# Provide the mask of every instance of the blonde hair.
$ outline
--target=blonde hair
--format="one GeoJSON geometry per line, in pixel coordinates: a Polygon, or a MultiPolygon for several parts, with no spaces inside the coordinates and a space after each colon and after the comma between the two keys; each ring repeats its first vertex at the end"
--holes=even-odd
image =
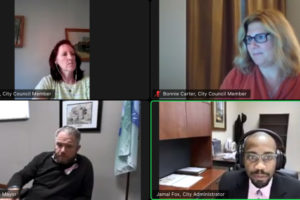
{"type": "Polygon", "coordinates": [[[274,10],[264,10],[262,11],[257,11],[244,19],[239,29],[238,34],[238,39],[239,55],[234,58],[234,64],[245,74],[250,73],[252,69],[255,64],[252,60],[247,50],[247,46],[244,42],[249,24],[253,22],[260,22],[267,30],[273,37],[275,52],[276,62],[280,67],[285,77],[298,75],[300,71],[300,50],[299,43],[297,39],[293,29],[287,20],[281,12],[274,10]]]}

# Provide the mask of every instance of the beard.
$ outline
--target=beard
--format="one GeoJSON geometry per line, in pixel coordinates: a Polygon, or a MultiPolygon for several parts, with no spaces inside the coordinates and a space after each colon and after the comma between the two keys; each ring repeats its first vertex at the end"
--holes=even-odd
{"type": "Polygon", "coordinates": [[[254,185],[258,188],[261,188],[267,186],[270,180],[271,180],[271,176],[270,173],[267,173],[261,170],[256,170],[258,171],[252,172],[249,174],[253,175],[257,174],[264,175],[268,176],[268,179],[266,180],[256,180],[252,178],[250,178],[251,181],[253,185],[254,185]]]}
{"type": "Polygon", "coordinates": [[[55,152],[54,158],[56,163],[65,165],[73,162],[74,161],[76,156],[71,158],[67,158],[63,156],[59,155],[56,153],[55,152]]]}
{"type": "Polygon", "coordinates": [[[261,188],[267,186],[271,178],[270,177],[267,181],[263,181],[250,179],[253,185],[254,185],[258,188],[261,188]]]}

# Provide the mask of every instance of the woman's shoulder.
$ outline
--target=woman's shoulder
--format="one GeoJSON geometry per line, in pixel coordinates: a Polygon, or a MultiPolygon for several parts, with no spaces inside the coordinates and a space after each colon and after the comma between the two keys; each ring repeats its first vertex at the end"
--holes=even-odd
{"type": "Polygon", "coordinates": [[[256,67],[254,65],[248,73],[241,71],[243,70],[238,67],[236,65],[228,74],[229,76],[240,77],[244,77],[249,75],[252,74],[256,67]]]}
{"type": "Polygon", "coordinates": [[[40,80],[40,81],[36,87],[35,89],[51,89],[53,87],[54,81],[51,75],[50,74],[45,76],[40,80]]]}
{"type": "Polygon", "coordinates": [[[84,76],[81,80],[77,82],[78,93],[80,94],[80,98],[83,99],[90,99],[90,80],[89,76],[84,76]]]}
{"type": "Polygon", "coordinates": [[[82,77],[84,78],[80,79],[83,81],[89,81],[90,79],[90,77],[86,75],[82,77]]]}
{"type": "Polygon", "coordinates": [[[53,82],[54,80],[51,75],[51,74],[47,75],[42,78],[43,81],[48,82],[53,82]]]}
{"type": "Polygon", "coordinates": [[[84,76],[80,81],[81,84],[88,85],[90,84],[90,77],[88,76],[84,76]]]}
{"type": "Polygon", "coordinates": [[[234,67],[226,76],[220,88],[223,89],[237,89],[237,88],[242,81],[244,80],[247,75],[248,74],[244,74],[238,67],[234,67]]]}

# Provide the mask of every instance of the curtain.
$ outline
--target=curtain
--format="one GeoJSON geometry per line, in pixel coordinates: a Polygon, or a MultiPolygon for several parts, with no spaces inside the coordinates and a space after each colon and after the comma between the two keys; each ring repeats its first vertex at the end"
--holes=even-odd
{"type": "Polygon", "coordinates": [[[268,9],[275,9],[281,11],[285,16],[286,12],[286,0],[246,0],[246,16],[252,13],[257,10],[268,9]]]}
{"type": "Polygon", "coordinates": [[[121,124],[119,132],[119,137],[118,144],[116,149],[115,164],[115,170],[114,168],[115,175],[118,175],[130,172],[136,170],[137,167],[138,141],[140,114],[140,101],[124,101],[123,103],[121,120],[121,124]]]}
{"type": "Polygon", "coordinates": [[[232,62],[237,50],[236,40],[238,28],[240,24],[240,0],[187,0],[187,89],[218,89],[225,76],[232,67],[232,62]]]}

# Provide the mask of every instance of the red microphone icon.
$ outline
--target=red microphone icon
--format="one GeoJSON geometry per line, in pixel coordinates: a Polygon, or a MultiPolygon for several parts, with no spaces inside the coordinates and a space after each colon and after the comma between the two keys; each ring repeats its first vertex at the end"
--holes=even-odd
{"type": "Polygon", "coordinates": [[[159,98],[160,96],[160,92],[161,91],[157,90],[154,96],[155,97],[159,98]]]}

